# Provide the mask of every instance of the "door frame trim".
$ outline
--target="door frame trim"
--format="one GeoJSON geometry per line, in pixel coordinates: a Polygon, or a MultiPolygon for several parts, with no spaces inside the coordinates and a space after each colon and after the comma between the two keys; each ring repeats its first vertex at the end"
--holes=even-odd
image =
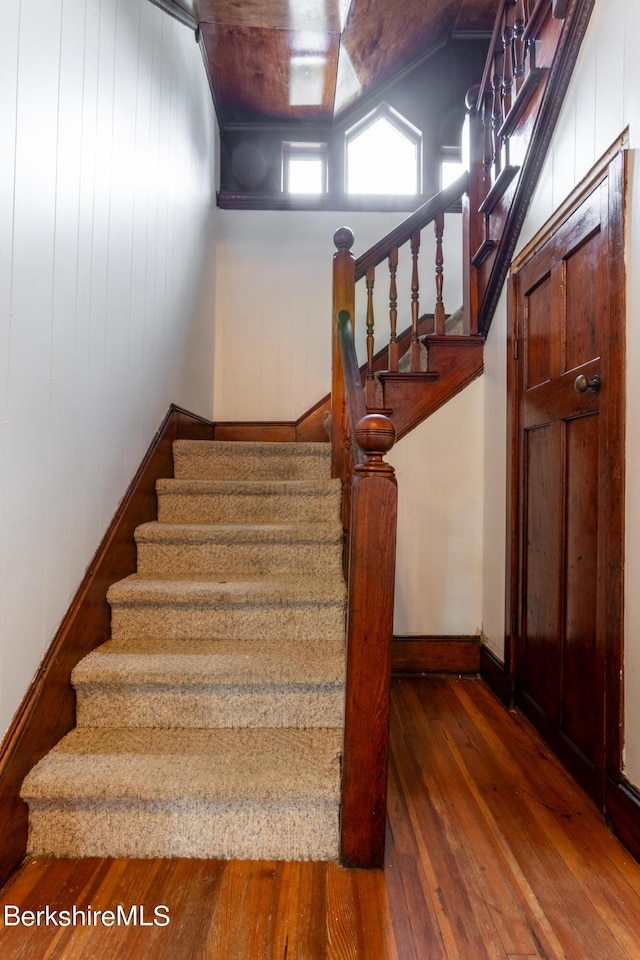
{"type": "Polygon", "coordinates": [[[599,772],[598,798],[604,800],[606,779],[616,784],[622,782],[622,751],[624,695],[623,664],[624,634],[624,465],[625,443],[625,369],[626,283],[624,249],[625,233],[628,133],[626,129],[598,161],[513,261],[507,287],[507,525],[505,625],[505,669],[516,691],[518,684],[518,655],[520,648],[520,613],[518,609],[522,563],[522,547],[519,534],[521,491],[522,484],[519,435],[518,353],[520,337],[518,309],[518,275],[523,268],[553,236],[571,214],[604,179],[608,177],[608,237],[610,266],[608,288],[613,317],[618,317],[620,322],[612,325],[610,344],[608,381],[618,385],[611,395],[608,411],[607,454],[619,467],[612,490],[606,491],[612,523],[606,537],[607,623],[616,623],[619,643],[608,647],[605,671],[605,750],[603,770],[599,772]]]}

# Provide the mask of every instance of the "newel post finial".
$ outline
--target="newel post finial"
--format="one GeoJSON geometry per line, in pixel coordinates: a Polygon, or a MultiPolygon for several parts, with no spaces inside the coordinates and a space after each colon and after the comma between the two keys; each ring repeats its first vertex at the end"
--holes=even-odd
{"type": "Polygon", "coordinates": [[[338,251],[343,250],[343,249],[349,251],[353,245],[355,239],[353,231],[347,227],[340,227],[335,232],[333,236],[333,242],[338,251]]]}
{"type": "Polygon", "coordinates": [[[359,420],[355,428],[355,436],[357,444],[366,456],[365,462],[356,466],[355,470],[359,475],[374,473],[378,474],[383,473],[393,477],[395,472],[393,466],[382,459],[392,448],[396,439],[396,431],[395,426],[389,418],[381,414],[368,414],[359,420]]]}

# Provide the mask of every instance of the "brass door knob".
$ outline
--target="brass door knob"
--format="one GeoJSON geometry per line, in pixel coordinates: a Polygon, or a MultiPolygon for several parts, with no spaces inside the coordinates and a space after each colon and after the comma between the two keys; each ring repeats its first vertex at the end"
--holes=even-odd
{"type": "Polygon", "coordinates": [[[585,375],[582,374],[577,376],[574,382],[574,390],[580,394],[584,393],[588,390],[590,390],[594,393],[598,392],[601,385],[601,381],[599,375],[596,375],[592,378],[588,379],[585,375]]]}

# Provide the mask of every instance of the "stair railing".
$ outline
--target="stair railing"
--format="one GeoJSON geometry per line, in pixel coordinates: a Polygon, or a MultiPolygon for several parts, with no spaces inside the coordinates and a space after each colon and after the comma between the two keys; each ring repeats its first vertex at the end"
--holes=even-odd
{"type": "MultiPolygon", "coordinates": [[[[416,373],[420,371],[421,354],[419,331],[420,305],[420,282],[419,261],[423,229],[432,222],[434,226],[434,245],[433,272],[435,284],[434,335],[444,335],[446,318],[445,306],[443,298],[444,270],[443,244],[445,224],[445,211],[460,199],[467,189],[469,178],[465,172],[458,180],[429,200],[357,259],[354,264],[353,284],[364,278],[366,289],[366,328],[367,370],[365,384],[366,403],[369,408],[375,406],[374,348],[375,327],[374,306],[374,292],[377,268],[385,259],[388,265],[389,287],[389,311],[388,371],[397,372],[399,368],[399,356],[397,332],[398,304],[397,273],[401,248],[407,245],[411,264],[411,278],[409,311],[411,319],[410,372],[416,373]]],[[[346,274],[340,280],[345,297],[342,306],[354,315],[355,294],[343,288],[348,279],[346,274]]],[[[336,246],[353,234],[343,228],[333,237],[336,246]]],[[[465,333],[475,332],[467,322],[465,333]]]]}
{"type": "Polygon", "coordinates": [[[435,288],[434,333],[445,334],[445,309],[442,295],[444,268],[442,246],[445,210],[462,197],[468,182],[467,174],[430,200],[357,260],[352,256],[353,232],[341,227],[334,236],[332,413],[331,417],[332,477],[342,479],[342,515],[345,538],[345,573],[348,589],[347,614],[347,674],[341,822],[341,856],[344,864],[355,867],[383,867],[386,815],[390,675],[394,601],[397,516],[397,488],[393,467],[383,459],[395,442],[395,425],[382,413],[366,413],[373,404],[374,283],[376,266],[386,259],[389,267],[389,369],[397,372],[399,359],[396,325],[398,309],[396,274],[400,247],[408,243],[411,257],[410,311],[412,324],[410,355],[413,374],[420,368],[420,346],[418,334],[420,282],[418,262],[422,229],[433,221],[435,240],[435,288]],[[364,392],[354,343],[355,283],[364,277],[366,282],[367,372],[364,392]]]}
{"type": "MultiPolygon", "coordinates": [[[[386,259],[389,273],[389,334],[387,379],[402,378],[397,333],[398,302],[397,275],[400,248],[408,244],[411,260],[410,302],[411,330],[408,379],[423,380],[419,331],[420,299],[419,258],[423,228],[433,221],[435,237],[435,292],[433,351],[445,330],[443,234],[445,210],[463,197],[463,331],[465,344],[475,347],[486,336],[529,203],[595,0],[501,0],[482,82],[468,94],[465,148],[470,172],[430,200],[355,261],[351,251],[354,240],[351,230],[342,227],[334,236],[332,412],[331,416],[332,476],[342,478],[346,568],[348,583],[348,661],[343,782],[342,861],[355,866],[382,866],[384,852],[390,673],[394,585],[397,494],[393,469],[382,460],[395,441],[395,427],[383,412],[367,415],[367,408],[375,408],[374,337],[375,269],[386,259]],[[364,278],[366,290],[366,372],[364,396],[353,338],[356,282],[364,278]]],[[[477,375],[476,365],[471,364],[470,376],[477,375]]]]}
{"type": "Polygon", "coordinates": [[[482,81],[467,97],[471,179],[464,220],[465,252],[465,295],[469,300],[469,311],[476,319],[478,332],[486,338],[515,252],[520,231],[544,161],[587,27],[596,0],[500,0],[482,81]]]}
{"type": "MultiPolygon", "coordinates": [[[[397,520],[397,489],[393,467],[382,459],[395,442],[395,427],[385,415],[367,414],[353,336],[352,313],[342,306],[334,312],[334,359],[332,409],[333,476],[342,478],[345,537],[345,571],[348,588],[347,617],[347,670],[341,816],[341,860],[347,866],[377,868],[383,866],[386,819],[390,673],[395,579],[395,551],[397,520]]],[[[338,292],[353,292],[354,261],[349,251],[354,235],[343,229],[334,262],[334,304],[344,303],[338,292]]]]}

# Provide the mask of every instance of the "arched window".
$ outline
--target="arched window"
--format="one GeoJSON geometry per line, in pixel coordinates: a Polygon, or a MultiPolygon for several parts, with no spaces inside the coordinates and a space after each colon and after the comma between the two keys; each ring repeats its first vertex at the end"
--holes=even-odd
{"type": "Polygon", "coordinates": [[[387,104],[382,104],[347,131],[345,137],[346,193],[351,194],[392,194],[412,195],[421,193],[421,156],[422,136],[419,130],[387,104]]]}

